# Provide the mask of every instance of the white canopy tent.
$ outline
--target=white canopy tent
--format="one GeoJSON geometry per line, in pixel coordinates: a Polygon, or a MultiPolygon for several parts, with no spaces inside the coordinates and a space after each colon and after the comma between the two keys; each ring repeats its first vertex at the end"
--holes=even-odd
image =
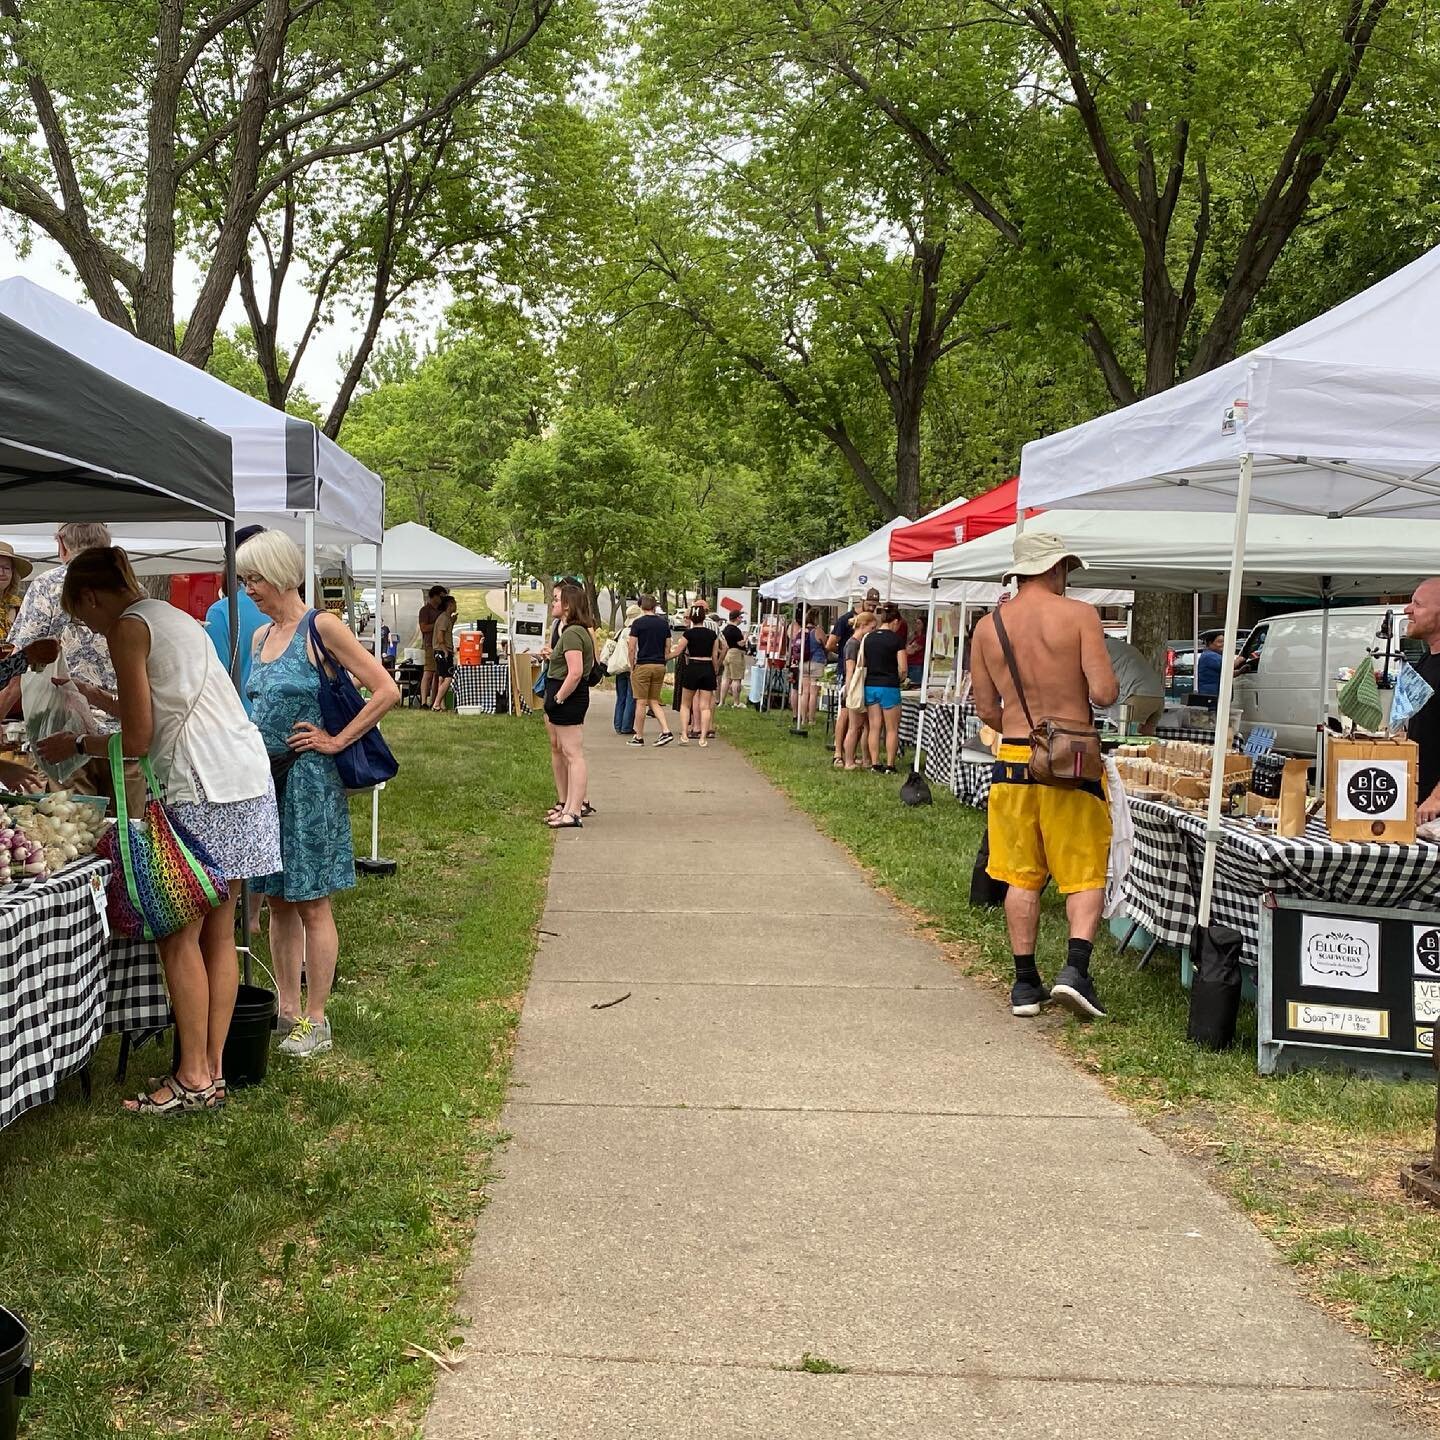
{"type": "Polygon", "coordinates": [[[383,528],[383,487],[380,479],[311,423],[278,410],[24,278],[0,280],[0,313],[81,359],[183,413],[199,418],[231,437],[237,528],[253,522],[285,529],[311,515],[316,543],[337,545],[380,540],[383,528]]]}
{"type": "MultiPolygon", "coordinates": [[[[384,531],[384,577],[390,584],[407,586],[437,584],[487,588],[508,586],[511,576],[510,568],[498,560],[479,554],[415,522],[405,522],[384,531]]],[[[370,583],[376,579],[377,554],[375,545],[357,545],[352,551],[352,570],[357,583],[370,583]]]]}
{"type": "MultiPolygon", "coordinates": [[[[1024,507],[1234,512],[1225,632],[1227,652],[1234,649],[1251,513],[1315,516],[1338,533],[1355,518],[1426,520],[1440,519],[1440,346],[1440,254],[1439,247],[1334,310],[1210,373],[1024,448],[1018,504],[1024,507]]],[[[1224,727],[1218,725],[1199,916],[1208,925],[1220,820],[1224,727]]],[[[1229,712],[1233,674],[1228,666],[1222,672],[1218,714],[1229,712]]]]}
{"type": "MultiPolygon", "coordinates": [[[[256,523],[288,532],[304,547],[307,601],[313,605],[317,553],[328,547],[345,547],[357,541],[380,542],[383,534],[384,482],[310,422],[286,414],[19,275],[0,282],[0,314],[84,361],[183,414],[199,418],[231,439],[236,529],[256,523]]],[[[224,545],[220,526],[165,527],[180,560],[186,549],[211,556],[224,545]]],[[[372,850],[378,849],[378,790],[372,801],[372,850]]],[[[131,538],[160,538],[154,526],[137,528],[151,533],[131,538]]]]}

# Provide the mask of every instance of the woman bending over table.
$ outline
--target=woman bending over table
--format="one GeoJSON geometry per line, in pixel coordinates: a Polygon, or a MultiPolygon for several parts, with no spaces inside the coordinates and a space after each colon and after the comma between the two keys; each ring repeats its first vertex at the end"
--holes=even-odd
{"type": "Polygon", "coordinates": [[[252,709],[276,783],[280,820],[280,860],[254,886],[269,899],[269,932],[278,990],[282,1053],[301,1058],[317,1056],[333,1049],[332,1025],[325,1014],[338,960],[338,937],[330,901],[335,892],[355,886],[355,872],[347,795],[333,757],[372,729],[400,699],[397,686],[370,649],[366,649],[337,615],[309,609],[298,591],[304,577],[302,552],[284,533],[271,530],[252,537],[237,552],[237,575],[259,608],[273,622],[257,631],[249,687],[252,709]],[[357,717],[338,736],[326,732],[321,714],[319,661],[308,634],[311,616],[326,650],[371,696],[357,717]],[[301,965],[306,978],[306,997],[301,1003],[301,965]]]}
{"type": "MultiPolygon", "coordinates": [[[[228,895],[207,916],[156,942],[175,1019],[180,1058],[174,1073],[125,1107],[134,1113],[159,1116],[220,1106],[227,1096],[221,1060],[239,985],[234,912],[240,881],[265,874],[279,864],[281,850],[274,792],[264,743],[247,716],[203,626],[178,608],[144,594],[122,549],[107,547],[85,550],[70,560],[61,593],[61,606],[72,619],[105,638],[114,665],[123,753],[129,757],[149,755],[172,816],[199,842],[229,882],[228,895]]],[[[37,746],[46,759],[61,760],[82,752],[98,758],[106,753],[109,736],[56,733],[37,746]]]]}

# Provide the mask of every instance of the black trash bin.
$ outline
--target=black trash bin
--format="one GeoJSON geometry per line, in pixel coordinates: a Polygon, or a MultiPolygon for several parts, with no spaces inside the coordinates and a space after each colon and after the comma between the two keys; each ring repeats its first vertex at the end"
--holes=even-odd
{"type": "MultiPolygon", "coordinates": [[[[223,1068],[227,1088],[232,1089],[261,1084],[267,1072],[272,1038],[277,1019],[278,1001],[275,992],[253,985],[241,983],[238,988],[237,999],[223,1052],[223,1068]]],[[[180,1057],[178,1030],[172,1046],[172,1073],[178,1069],[180,1057]]]]}
{"type": "Polygon", "coordinates": [[[29,1331],[17,1316],[0,1306],[0,1440],[17,1440],[20,1402],[30,1394],[32,1363],[29,1331]]]}

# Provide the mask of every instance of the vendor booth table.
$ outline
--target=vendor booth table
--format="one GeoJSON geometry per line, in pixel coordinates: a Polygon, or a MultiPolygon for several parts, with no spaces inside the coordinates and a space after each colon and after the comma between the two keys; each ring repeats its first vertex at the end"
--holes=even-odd
{"type": "MultiPolygon", "coordinates": [[[[1409,846],[1332,841],[1318,816],[1301,837],[1281,838],[1239,821],[1225,819],[1217,852],[1211,919],[1242,934],[1244,962],[1253,965],[1258,961],[1262,905],[1270,894],[1367,907],[1435,907],[1440,901],[1440,847],[1421,841],[1409,846]]],[[[1135,833],[1133,856],[1123,889],[1123,910],[1159,940],[1177,948],[1190,946],[1198,916],[1198,901],[1206,828],[1204,815],[1154,801],[1131,798],[1130,811],[1135,833]]]]}
{"type": "Polygon", "coordinates": [[[154,945],[141,941],[109,940],[102,914],[109,862],[92,856],[44,879],[15,884],[0,892],[0,1129],[29,1109],[53,1099],[59,1084],[88,1065],[104,1033],[138,1034],[169,1025],[170,1010],[154,945]]]}

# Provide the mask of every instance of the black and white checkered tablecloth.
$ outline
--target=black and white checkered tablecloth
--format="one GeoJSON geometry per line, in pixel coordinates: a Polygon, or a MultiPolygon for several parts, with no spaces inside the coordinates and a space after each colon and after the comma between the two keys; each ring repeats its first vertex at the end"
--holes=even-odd
{"type": "MultiPolygon", "coordinates": [[[[956,746],[963,748],[966,738],[978,732],[980,721],[973,705],[967,701],[961,706],[957,733],[955,706],[953,702],[931,702],[926,708],[923,770],[928,779],[949,789],[961,803],[982,810],[987,807],[991,780],[991,765],[965,762],[959,759],[956,746]]],[[[919,707],[918,698],[913,703],[902,703],[900,730],[902,745],[908,748],[914,744],[918,727],[919,707]]]]}
{"type": "MultiPolygon", "coordinates": [[[[1218,851],[1211,921],[1233,927],[1245,937],[1244,959],[1253,964],[1258,959],[1259,906],[1267,893],[1364,906],[1432,906],[1440,900],[1440,847],[1422,841],[1410,846],[1331,841],[1322,819],[1316,818],[1301,837],[1281,838],[1255,831],[1238,822],[1225,824],[1226,836],[1218,851]]],[[[1124,888],[1124,910],[1162,941],[1178,947],[1190,944],[1197,915],[1205,829],[1204,814],[1177,810],[1157,802],[1131,799],[1130,809],[1135,831],[1135,848],[1124,888]]]]}
{"type": "Polygon", "coordinates": [[[0,891],[0,1129],[27,1110],[52,1098],[60,1082],[83,1067],[92,1056],[103,1033],[115,1030],[135,1031],[168,1025],[169,1009],[154,947],[140,942],[121,942],[112,953],[94,896],[97,884],[102,905],[109,865],[93,856],[45,879],[19,883],[0,891]]]}
{"type": "Polygon", "coordinates": [[[487,661],[478,665],[455,665],[453,674],[454,690],[457,708],[477,710],[492,714],[498,713],[499,697],[509,695],[509,667],[507,663],[496,661],[487,661]]]}

